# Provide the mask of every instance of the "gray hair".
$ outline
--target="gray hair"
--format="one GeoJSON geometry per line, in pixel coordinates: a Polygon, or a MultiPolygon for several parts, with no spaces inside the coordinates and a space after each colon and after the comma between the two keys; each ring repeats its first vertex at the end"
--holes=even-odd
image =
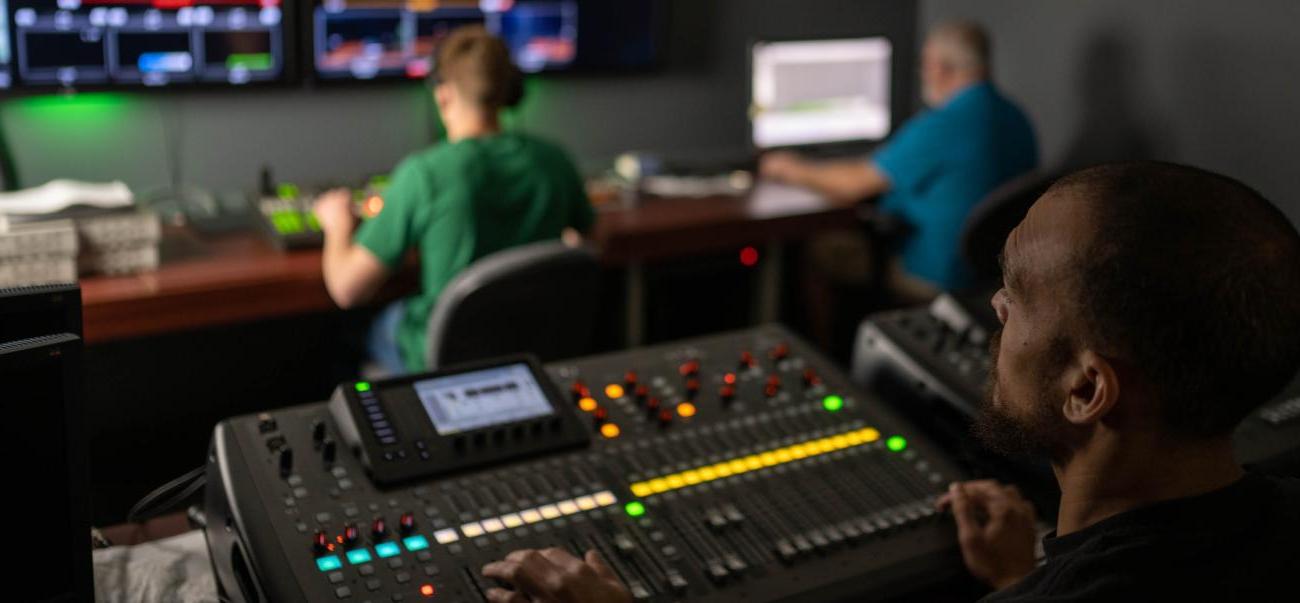
{"type": "Polygon", "coordinates": [[[991,43],[988,33],[981,25],[971,21],[952,21],[939,24],[931,29],[927,37],[927,43],[931,43],[939,51],[940,61],[953,68],[986,77],[990,74],[991,43]]]}

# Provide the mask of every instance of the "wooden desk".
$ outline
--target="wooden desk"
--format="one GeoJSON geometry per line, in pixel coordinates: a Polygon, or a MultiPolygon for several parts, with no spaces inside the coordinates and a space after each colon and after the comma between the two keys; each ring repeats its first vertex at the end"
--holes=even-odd
{"type": "MultiPolygon", "coordinates": [[[[230,235],[194,245],[194,251],[167,261],[158,271],[119,277],[92,277],[81,280],[86,341],[91,344],[190,329],[331,310],[335,307],[325,290],[320,270],[320,252],[315,250],[280,252],[255,233],[230,235]]],[[[629,267],[629,345],[640,342],[642,267],[646,262],[752,245],[766,246],[768,259],[779,259],[779,244],[854,223],[853,209],[801,195],[768,197],[651,198],[634,207],[600,211],[592,237],[606,265],[629,267]]],[[[760,297],[771,308],[758,314],[769,321],[776,312],[771,302],[779,288],[779,263],[765,262],[760,297]]],[[[385,290],[389,299],[417,282],[413,273],[385,290]]]]}

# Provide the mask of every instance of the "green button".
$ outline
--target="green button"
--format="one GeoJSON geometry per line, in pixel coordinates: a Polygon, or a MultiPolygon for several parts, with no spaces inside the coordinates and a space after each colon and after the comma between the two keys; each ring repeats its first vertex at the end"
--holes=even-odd
{"type": "Polygon", "coordinates": [[[836,412],[842,409],[844,405],[842,397],[835,395],[828,395],[823,399],[822,403],[825,410],[832,412],[836,412]]]}
{"type": "Polygon", "coordinates": [[[625,510],[628,515],[632,517],[638,517],[644,515],[646,510],[643,504],[639,501],[631,501],[625,505],[625,510]]]}
{"type": "Polygon", "coordinates": [[[905,449],[907,445],[907,442],[905,438],[896,435],[887,439],[886,446],[892,451],[899,452],[905,449]]]}

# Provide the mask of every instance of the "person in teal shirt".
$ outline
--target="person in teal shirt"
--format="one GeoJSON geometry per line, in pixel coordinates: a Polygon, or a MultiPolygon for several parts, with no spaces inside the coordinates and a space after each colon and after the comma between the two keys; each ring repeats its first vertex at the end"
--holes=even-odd
{"type": "Polygon", "coordinates": [[[419,250],[422,291],[389,307],[378,317],[370,337],[370,354],[386,370],[396,374],[425,368],[427,322],[440,293],[450,280],[474,261],[497,250],[537,241],[560,238],[566,231],[583,232],[595,221],[583,182],[571,158],[557,145],[522,133],[502,131],[498,115],[503,108],[517,104],[522,98],[522,73],[512,64],[507,46],[478,26],[456,29],[439,47],[436,64],[434,96],[447,133],[447,141],[411,155],[398,165],[382,195],[382,210],[357,228],[348,190],[332,191],[319,198],[314,209],[324,232],[323,273],[328,293],[341,308],[365,303],[402,264],[410,249],[419,250]]]}
{"type": "Polygon", "coordinates": [[[1033,129],[1024,112],[1000,93],[989,78],[989,37],[977,24],[959,22],[940,25],[931,31],[923,48],[921,77],[927,110],[907,121],[869,161],[810,162],[785,151],[764,156],[760,172],[768,178],[809,187],[837,200],[855,203],[868,197],[879,197],[879,210],[900,217],[913,228],[900,250],[902,274],[885,282],[903,282],[912,289],[956,289],[970,283],[970,270],[958,252],[960,234],[969,211],[996,186],[1038,167],[1038,148],[1033,129]]]}

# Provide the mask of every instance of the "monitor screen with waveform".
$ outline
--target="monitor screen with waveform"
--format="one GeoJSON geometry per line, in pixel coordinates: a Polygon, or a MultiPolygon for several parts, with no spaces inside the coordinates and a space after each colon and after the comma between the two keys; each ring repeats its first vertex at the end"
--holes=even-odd
{"type": "Polygon", "coordinates": [[[753,46],[751,119],[753,145],[761,149],[861,141],[880,141],[888,135],[891,127],[890,90],[892,49],[889,41],[881,36],[857,39],[769,42],[761,42],[753,46]]]}

